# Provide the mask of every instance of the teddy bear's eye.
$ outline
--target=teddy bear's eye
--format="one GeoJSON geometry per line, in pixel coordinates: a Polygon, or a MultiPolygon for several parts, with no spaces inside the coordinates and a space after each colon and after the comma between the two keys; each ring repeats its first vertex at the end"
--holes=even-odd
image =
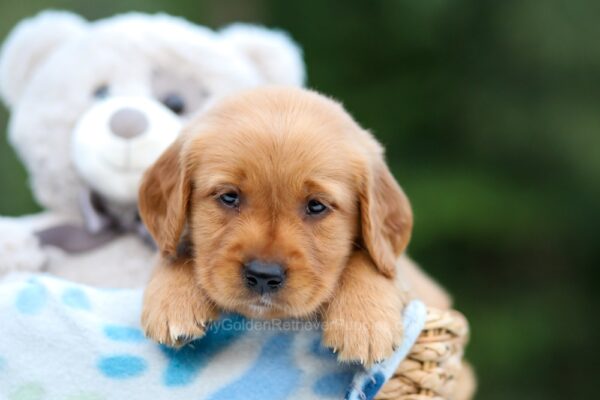
{"type": "Polygon", "coordinates": [[[185,102],[183,98],[177,94],[173,93],[164,97],[163,104],[168,108],[175,113],[179,115],[183,114],[185,110],[185,102]]]}
{"type": "Polygon", "coordinates": [[[95,98],[100,99],[106,98],[109,94],[109,89],[108,85],[104,84],[103,84],[99,86],[94,90],[93,95],[95,98]]]}

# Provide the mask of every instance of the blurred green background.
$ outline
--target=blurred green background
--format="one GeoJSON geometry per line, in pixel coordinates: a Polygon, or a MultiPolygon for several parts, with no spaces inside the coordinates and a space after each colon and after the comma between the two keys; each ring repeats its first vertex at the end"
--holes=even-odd
{"type": "MultiPolygon", "coordinates": [[[[413,202],[416,219],[410,253],[454,294],[457,308],[467,314],[472,326],[472,339],[468,352],[479,377],[478,399],[555,399],[596,398],[599,367],[595,316],[600,304],[598,293],[600,254],[598,243],[600,211],[600,2],[589,0],[453,0],[325,1],[225,0],[215,1],[163,0],[111,1],[58,1],[26,0],[0,3],[0,36],[4,37],[19,20],[46,8],[64,8],[95,19],[130,10],[171,13],[214,28],[238,20],[280,27],[290,32],[304,47],[310,86],[342,100],[360,123],[369,128],[386,144],[391,168],[413,202]]],[[[35,211],[24,172],[3,136],[0,142],[0,215],[18,215],[35,211]]],[[[8,113],[1,109],[0,126],[6,127],[8,113]]]]}

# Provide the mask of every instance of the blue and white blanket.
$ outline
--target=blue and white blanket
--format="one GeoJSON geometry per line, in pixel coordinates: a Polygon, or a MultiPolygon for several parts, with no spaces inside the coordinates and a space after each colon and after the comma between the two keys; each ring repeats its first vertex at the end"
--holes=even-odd
{"type": "Polygon", "coordinates": [[[405,342],[391,358],[366,371],[360,365],[339,364],[331,351],[320,346],[320,332],[317,326],[297,321],[286,321],[275,323],[248,320],[238,316],[229,315],[214,324],[204,337],[176,351],[146,340],[139,326],[142,291],[97,289],[45,276],[22,275],[0,281],[0,399],[19,400],[151,400],[170,399],[224,400],[315,399],[371,399],[388,379],[414,343],[424,324],[426,308],[418,300],[409,304],[404,314],[405,342]]]}

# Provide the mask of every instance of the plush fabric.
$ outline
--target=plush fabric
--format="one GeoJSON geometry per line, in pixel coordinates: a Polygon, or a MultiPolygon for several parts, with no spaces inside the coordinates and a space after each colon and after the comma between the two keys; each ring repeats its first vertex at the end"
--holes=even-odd
{"type": "Polygon", "coordinates": [[[321,347],[319,325],[296,321],[269,322],[248,320],[230,314],[212,325],[206,336],[178,350],[163,347],[144,338],[138,324],[141,301],[141,290],[103,290],[44,276],[21,275],[10,277],[0,283],[0,398],[15,399],[98,400],[121,399],[186,399],[259,400],[278,399],[371,399],[391,375],[412,346],[424,325],[426,307],[416,300],[408,305],[404,314],[405,340],[394,356],[366,371],[360,365],[340,365],[330,350],[321,347]]]}
{"type": "MultiPolygon", "coordinates": [[[[0,51],[0,95],[10,112],[9,141],[27,169],[34,196],[46,213],[28,218],[0,218],[0,275],[12,270],[46,271],[66,278],[100,286],[142,286],[155,251],[129,231],[101,249],[96,248],[82,254],[72,254],[56,247],[46,248],[36,238],[36,232],[50,228],[55,224],[77,224],[95,233],[84,204],[96,204],[96,211],[120,226],[130,226],[136,221],[137,191],[142,173],[177,136],[182,125],[216,99],[241,89],[267,84],[302,85],[305,77],[301,50],[285,32],[247,24],[234,24],[218,32],[166,14],[129,13],[91,22],[69,12],[45,11],[18,24],[6,38],[0,51]],[[146,127],[145,132],[131,139],[130,133],[115,135],[113,120],[118,111],[132,109],[145,120],[137,125],[146,127]],[[184,103],[183,110],[170,109],[168,98],[184,103]],[[91,192],[101,203],[90,201],[91,192]],[[27,259],[26,255],[33,253],[38,255],[27,259]]],[[[131,126],[130,120],[120,126],[131,126]]]]}
{"type": "Polygon", "coordinates": [[[139,237],[132,234],[119,235],[116,239],[98,248],[78,254],[71,254],[52,246],[42,246],[35,232],[59,224],[71,223],[78,224],[77,220],[60,214],[46,212],[17,218],[0,217],[0,277],[12,271],[46,272],[71,280],[101,287],[143,287],[155,263],[156,252],[139,237]]]}

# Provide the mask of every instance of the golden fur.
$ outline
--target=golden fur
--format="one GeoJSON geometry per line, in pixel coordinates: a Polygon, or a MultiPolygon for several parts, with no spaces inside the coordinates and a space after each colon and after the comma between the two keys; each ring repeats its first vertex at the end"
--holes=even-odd
{"type": "Polygon", "coordinates": [[[384,161],[382,148],[372,135],[357,125],[339,104],[317,93],[301,89],[271,87],[251,90],[224,100],[194,122],[146,174],[140,192],[140,209],[143,219],[161,250],[162,258],[145,293],[142,323],[148,336],[163,343],[176,346],[203,334],[206,323],[216,318],[220,310],[234,311],[253,318],[318,317],[322,319],[325,345],[336,349],[341,360],[358,360],[369,364],[390,355],[402,339],[400,316],[406,298],[418,295],[431,305],[448,308],[450,302],[446,294],[402,254],[409,240],[412,227],[412,214],[409,201],[389,171],[384,161]],[[245,287],[242,280],[242,264],[249,259],[275,260],[286,267],[286,282],[282,290],[267,296],[254,293],[245,287]],[[329,208],[323,216],[306,215],[306,204],[313,198],[329,208]],[[227,208],[219,200],[219,196],[232,191],[240,195],[239,209],[227,208]]]}

